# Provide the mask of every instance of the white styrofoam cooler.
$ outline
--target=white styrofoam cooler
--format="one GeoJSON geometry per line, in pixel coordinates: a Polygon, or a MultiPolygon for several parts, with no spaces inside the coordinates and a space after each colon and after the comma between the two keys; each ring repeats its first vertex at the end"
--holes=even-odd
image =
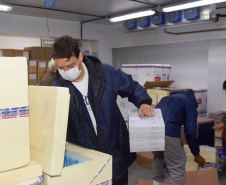
{"type": "Polygon", "coordinates": [[[131,74],[133,78],[133,80],[137,81],[139,84],[143,86],[144,85],[146,81],[166,81],[170,80],[171,65],[167,64],[122,64],[121,67],[122,71],[123,71],[128,74],[131,74]]]}
{"type": "Polygon", "coordinates": [[[9,170],[23,166],[29,163],[30,159],[30,152],[29,129],[29,122],[28,99],[28,84],[27,65],[27,61],[26,57],[0,57],[0,82],[1,86],[0,97],[0,157],[0,172],[9,170]]]}
{"type": "Polygon", "coordinates": [[[29,95],[30,117],[30,126],[31,148],[31,158],[39,162],[42,166],[44,174],[44,185],[55,185],[94,184],[111,184],[112,178],[112,159],[111,155],[105,154],[94,150],[86,149],[82,147],[74,145],[70,143],[66,143],[66,138],[69,102],[69,93],[68,88],[59,87],[29,86],[29,95]],[[63,167],[65,151],[69,155],[85,162],[65,167],[63,167]]]}
{"type": "Polygon", "coordinates": [[[0,185],[13,185],[11,184],[20,185],[31,185],[28,183],[34,181],[33,179],[38,177],[42,175],[42,170],[41,165],[36,162],[31,160],[27,165],[22,167],[6,171],[0,173],[0,185]]]}
{"type": "Polygon", "coordinates": [[[161,110],[162,109],[154,109],[155,113],[155,115],[151,117],[146,116],[142,117],[138,115],[138,109],[130,109],[128,110],[129,114],[129,127],[130,147],[130,152],[135,152],[156,151],[164,151],[165,145],[165,125],[162,117],[161,110]]]}

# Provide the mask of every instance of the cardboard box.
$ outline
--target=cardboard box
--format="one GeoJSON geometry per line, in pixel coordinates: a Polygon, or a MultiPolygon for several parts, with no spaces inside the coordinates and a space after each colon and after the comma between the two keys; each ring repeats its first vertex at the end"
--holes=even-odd
{"type": "Polygon", "coordinates": [[[173,80],[169,81],[164,81],[158,82],[150,81],[146,81],[144,85],[144,87],[147,91],[147,89],[151,89],[155,87],[164,87],[164,88],[169,86],[175,81],[173,80]]]}
{"type": "Polygon", "coordinates": [[[226,153],[224,147],[223,148],[222,133],[224,128],[219,129],[215,130],[215,138],[214,145],[217,151],[217,161],[226,162],[226,153]]]}
{"type": "Polygon", "coordinates": [[[0,172],[9,170],[23,166],[29,163],[30,159],[30,150],[29,127],[29,119],[28,96],[28,88],[27,65],[27,61],[25,57],[0,57],[0,82],[2,90],[0,92],[0,148],[0,172]]]}
{"type": "Polygon", "coordinates": [[[29,59],[29,51],[19,50],[13,49],[12,51],[13,53],[13,57],[22,56],[26,57],[28,61],[29,59]]]}
{"type": "Polygon", "coordinates": [[[148,169],[152,170],[153,164],[153,162],[154,156],[152,152],[137,152],[137,154],[136,163],[140,166],[145,168],[148,169]]]}
{"type": "Polygon", "coordinates": [[[221,120],[224,115],[225,113],[226,115],[226,111],[220,111],[216,112],[213,112],[209,113],[209,118],[216,120],[221,120]]]}
{"type": "Polygon", "coordinates": [[[44,173],[44,185],[60,185],[65,184],[70,185],[74,185],[76,179],[76,184],[100,184],[105,182],[111,184],[112,174],[112,156],[93,150],[88,149],[68,143],[66,143],[66,138],[69,104],[70,97],[68,88],[58,87],[36,86],[29,86],[29,96],[30,118],[30,129],[31,151],[31,159],[38,161],[41,165],[44,173]],[[64,161],[64,156],[65,152],[71,156],[80,159],[84,162],[66,167],[63,167],[64,161]]]}
{"type": "Polygon", "coordinates": [[[24,50],[29,51],[29,56],[30,60],[45,60],[45,48],[43,47],[37,47],[33,46],[35,47],[25,47],[24,50]]]}
{"type": "Polygon", "coordinates": [[[37,61],[35,60],[29,60],[28,63],[28,72],[31,73],[37,73],[37,61]]]}
{"type": "MultiPolygon", "coordinates": [[[[192,171],[186,172],[186,185],[219,185],[219,181],[217,171],[217,169],[205,169],[207,170],[196,171],[192,171]]],[[[138,185],[153,185],[153,181],[151,180],[142,180],[142,179],[138,181],[138,185]]],[[[166,185],[168,185],[168,180],[165,180],[163,184],[166,185]]]]}
{"type": "Polygon", "coordinates": [[[37,73],[28,73],[28,84],[31,85],[37,85],[38,81],[37,80],[37,73]]]}
{"type": "Polygon", "coordinates": [[[36,72],[40,73],[46,71],[47,71],[47,66],[48,62],[45,60],[37,60],[38,67],[38,71],[36,72]]]}
{"type": "Polygon", "coordinates": [[[50,47],[45,47],[45,60],[50,61],[52,57],[52,48],[50,47]]]}
{"type": "Polygon", "coordinates": [[[12,57],[13,55],[12,49],[0,49],[0,56],[8,57],[12,57]]]}

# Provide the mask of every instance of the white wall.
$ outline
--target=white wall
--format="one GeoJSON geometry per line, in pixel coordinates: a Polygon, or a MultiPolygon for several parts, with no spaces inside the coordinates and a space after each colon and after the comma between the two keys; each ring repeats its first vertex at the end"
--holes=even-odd
{"type": "Polygon", "coordinates": [[[208,111],[211,112],[226,110],[226,94],[223,90],[223,83],[225,79],[226,81],[226,39],[221,39],[223,40],[217,40],[213,41],[210,43],[209,52],[209,57],[208,55],[209,61],[209,65],[208,90],[208,111]]]}
{"type": "Polygon", "coordinates": [[[134,64],[138,63],[143,64],[171,64],[172,68],[170,78],[171,80],[175,80],[174,84],[179,87],[191,88],[196,89],[200,89],[202,88],[207,89],[208,83],[208,41],[202,42],[168,45],[156,46],[151,46],[130,48],[122,49],[124,48],[118,49],[113,49],[113,56],[119,59],[122,64],[134,64]]]}
{"type": "Polygon", "coordinates": [[[113,51],[114,65],[120,67],[121,64],[128,63],[164,63],[172,65],[171,79],[175,81],[174,85],[196,89],[203,88],[208,88],[208,113],[222,110],[226,110],[226,95],[222,91],[222,84],[226,77],[226,19],[221,17],[219,22],[174,28],[167,28],[169,31],[180,32],[225,28],[223,31],[215,31],[178,35],[166,34],[163,29],[154,29],[146,31],[142,31],[125,33],[122,30],[122,24],[117,24],[112,27],[112,45],[113,51]]]}
{"type": "MultiPolygon", "coordinates": [[[[42,37],[58,37],[64,35],[69,35],[75,38],[80,39],[80,30],[81,30],[79,22],[75,22],[71,21],[50,19],[26,16],[9,14],[4,13],[0,13],[0,24],[1,22],[0,31],[0,35],[5,36],[10,42],[12,38],[7,36],[6,34],[12,36],[16,36],[18,35],[30,38],[34,38],[34,42],[29,39],[28,43],[37,44],[36,40],[34,36],[41,38],[42,37]]],[[[111,64],[112,60],[111,44],[110,39],[111,39],[110,34],[111,31],[109,26],[99,25],[95,24],[87,23],[83,25],[83,39],[88,40],[93,40],[99,42],[99,58],[104,62],[111,64]]],[[[20,43],[17,47],[15,42],[12,48],[16,49],[20,49],[24,41],[18,38],[21,44],[20,43]]],[[[9,48],[9,45],[5,46],[9,48]]]]}

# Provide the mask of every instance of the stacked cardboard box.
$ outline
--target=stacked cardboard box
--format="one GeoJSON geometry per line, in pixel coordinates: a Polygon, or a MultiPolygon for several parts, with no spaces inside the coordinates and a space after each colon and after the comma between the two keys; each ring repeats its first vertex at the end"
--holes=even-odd
{"type": "Polygon", "coordinates": [[[165,126],[160,109],[155,109],[155,116],[151,117],[142,117],[138,115],[138,109],[129,109],[129,128],[130,148],[130,152],[134,152],[155,151],[163,151],[165,147],[165,126]]]}
{"type": "Polygon", "coordinates": [[[25,57],[2,57],[0,60],[0,78],[1,86],[3,90],[0,93],[0,99],[1,103],[0,108],[0,118],[1,122],[0,127],[0,145],[1,149],[0,154],[0,185],[7,185],[16,183],[37,177],[42,175],[42,170],[40,165],[34,161],[30,161],[30,152],[29,129],[29,120],[28,97],[27,68],[27,61],[25,57]]]}
{"type": "Polygon", "coordinates": [[[222,162],[226,162],[226,154],[225,150],[223,146],[222,136],[223,128],[216,130],[215,131],[215,140],[214,144],[216,149],[217,149],[217,160],[222,162]]]}

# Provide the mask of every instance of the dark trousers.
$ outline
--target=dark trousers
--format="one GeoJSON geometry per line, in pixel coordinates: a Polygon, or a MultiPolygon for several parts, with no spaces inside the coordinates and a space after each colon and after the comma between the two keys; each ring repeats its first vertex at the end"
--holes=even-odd
{"type": "Polygon", "coordinates": [[[223,141],[223,145],[225,152],[226,150],[226,140],[222,139],[223,141]]]}
{"type": "Polygon", "coordinates": [[[126,170],[116,182],[113,178],[113,182],[112,185],[128,185],[128,170],[126,170]]]}

